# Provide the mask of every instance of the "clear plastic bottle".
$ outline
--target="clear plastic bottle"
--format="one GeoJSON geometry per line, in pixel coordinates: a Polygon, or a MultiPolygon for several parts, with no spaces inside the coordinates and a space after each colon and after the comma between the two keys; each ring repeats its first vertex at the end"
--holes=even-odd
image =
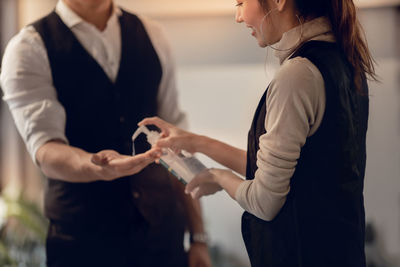
{"type": "MultiPolygon", "coordinates": [[[[163,153],[160,159],[160,164],[162,165],[175,176],[183,183],[186,184],[190,182],[193,178],[201,172],[207,169],[205,165],[194,156],[188,152],[182,151],[181,153],[177,154],[169,148],[163,148],[163,153]]],[[[140,126],[135,132],[132,136],[132,143],[142,133],[146,135],[148,143],[154,145],[160,137],[160,133],[153,131],[149,130],[146,126],[140,126]]],[[[134,142],[133,144],[133,156],[135,154],[134,142]]]]}

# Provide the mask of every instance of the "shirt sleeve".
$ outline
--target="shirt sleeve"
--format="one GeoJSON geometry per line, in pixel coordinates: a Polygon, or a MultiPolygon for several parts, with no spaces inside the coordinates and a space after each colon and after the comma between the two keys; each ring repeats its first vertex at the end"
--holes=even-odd
{"type": "Polygon", "coordinates": [[[322,76],[318,69],[307,59],[298,57],[285,62],[280,69],[271,83],[266,98],[267,111],[265,121],[266,134],[262,135],[259,140],[259,150],[257,154],[257,168],[254,179],[243,182],[239,187],[235,196],[239,204],[247,211],[264,220],[270,221],[274,219],[286,201],[286,197],[290,190],[290,180],[295,170],[301,149],[305,144],[307,137],[315,133],[321,123],[325,107],[325,88],[322,76]]]}
{"type": "Polygon", "coordinates": [[[153,45],[159,57],[162,67],[162,78],[160,83],[158,95],[157,99],[158,103],[158,116],[163,119],[182,128],[187,128],[188,124],[186,115],[180,108],[178,98],[178,93],[176,84],[175,61],[168,41],[161,26],[157,23],[142,16],[141,18],[149,35],[153,45]]]}
{"type": "Polygon", "coordinates": [[[0,79],[3,92],[3,99],[8,105],[18,130],[25,143],[29,153],[35,163],[37,164],[35,155],[38,149],[48,141],[56,139],[68,143],[65,133],[65,127],[66,117],[64,108],[57,99],[56,91],[53,84],[47,53],[39,34],[30,26],[21,30],[21,32],[12,39],[7,46],[3,59],[0,79]]]}

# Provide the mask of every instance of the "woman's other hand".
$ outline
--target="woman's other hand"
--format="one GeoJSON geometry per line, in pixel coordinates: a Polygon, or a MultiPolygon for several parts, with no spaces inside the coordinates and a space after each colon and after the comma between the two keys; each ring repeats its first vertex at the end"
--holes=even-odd
{"type": "Polygon", "coordinates": [[[223,189],[219,184],[217,180],[216,173],[218,176],[218,171],[225,171],[223,170],[209,169],[202,172],[195,177],[187,185],[185,189],[185,192],[189,194],[190,193],[193,198],[198,199],[203,196],[215,194],[217,192],[223,189]]]}
{"type": "Polygon", "coordinates": [[[157,146],[162,148],[167,147],[171,149],[178,154],[182,149],[190,153],[194,153],[197,152],[198,144],[200,140],[200,136],[190,132],[181,129],[163,120],[158,117],[152,117],[150,118],[146,118],[137,124],[140,126],[145,125],[154,125],[158,127],[161,131],[161,137],[158,141],[156,145],[157,146]]]}
{"type": "Polygon", "coordinates": [[[231,170],[223,169],[216,169],[212,168],[202,172],[198,175],[186,186],[185,191],[186,193],[190,193],[192,197],[197,199],[203,196],[213,194],[223,189],[234,199],[236,194],[237,189],[244,180],[235,174],[231,170]]]}

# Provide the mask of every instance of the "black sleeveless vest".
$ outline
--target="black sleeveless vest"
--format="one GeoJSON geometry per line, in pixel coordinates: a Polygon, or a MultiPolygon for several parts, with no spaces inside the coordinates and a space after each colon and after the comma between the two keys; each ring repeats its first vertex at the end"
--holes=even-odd
{"type": "MultiPolygon", "coordinates": [[[[93,153],[106,149],[112,149],[126,155],[132,154],[131,134],[136,130],[138,122],[145,117],[157,115],[157,95],[162,73],[161,65],[157,54],[141,21],[134,15],[123,11],[120,21],[122,43],[120,67],[115,84],[111,82],[100,66],[78,41],[74,35],[55,12],[33,24],[43,41],[47,52],[51,68],[54,86],[57,91],[58,99],[66,111],[66,137],[71,145],[93,153]]],[[[110,181],[100,181],[88,183],[71,183],[49,178],[45,198],[45,213],[51,220],[90,227],[101,222],[105,225],[117,225],[123,222],[128,223],[138,207],[144,216],[151,220],[163,213],[168,213],[174,204],[170,194],[173,188],[167,171],[153,164],[139,174],[110,181]],[[165,192],[165,197],[159,192],[165,192]]],[[[144,138],[135,143],[136,152],[142,152],[149,148],[144,138]]]]}
{"type": "MultiPolygon", "coordinates": [[[[344,54],[336,44],[317,41],[311,41],[304,44],[291,58],[299,56],[307,58],[319,69],[325,82],[326,98],[326,109],[321,125],[315,134],[307,139],[305,144],[302,148],[296,169],[290,183],[291,188],[284,205],[276,217],[271,221],[264,221],[246,212],[242,215],[242,232],[251,263],[253,267],[267,267],[292,266],[313,267],[334,266],[347,267],[365,266],[364,239],[365,217],[363,199],[363,186],[366,157],[366,136],[368,117],[368,88],[364,78],[362,87],[364,94],[357,93],[353,81],[353,71],[344,54]]],[[[247,179],[253,179],[257,168],[256,163],[259,146],[259,137],[266,132],[264,125],[267,109],[265,100],[266,90],[256,111],[248,137],[247,169],[246,174],[247,179]]]]}

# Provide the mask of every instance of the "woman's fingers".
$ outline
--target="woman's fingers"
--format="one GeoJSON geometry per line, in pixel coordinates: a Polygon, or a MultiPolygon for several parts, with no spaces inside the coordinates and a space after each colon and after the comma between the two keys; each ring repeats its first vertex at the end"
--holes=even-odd
{"type": "Polygon", "coordinates": [[[201,186],[199,187],[198,187],[194,190],[192,191],[191,195],[193,199],[199,199],[204,196],[209,195],[214,193],[215,192],[207,191],[206,187],[201,186]]]}
{"type": "Polygon", "coordinates": [[[157,141],[156,146],[163,148],[169,148],[174,151],[173,152],[177,154],[181,153],[182,150],[190,150],[190,148],[188,144],[190,141],[188,142],[187,138],[184,136],[172,136],[170,137],[162,138],[157,141]]]}
{"type": "Polygon", "coordinates": [[[156,126],[162,131],[161,134],[164,137],[169,136],[170,131],[168,130],[172,127],[173,127],[172,125],[166,122],[158,117],[149,117],[151,118],[146,118],[142,120],[142,121],[138,123],[139,126],[146,125],[154,125],[156,126]]]}
{"type": "Polygon", "coordinates": [[[182,149],[193,153],[192,146],[193,138],[196,136],[188,132],[182,130],[168,123],[157,117],[152,117],[150,118],[146,118],[137,125],[146,125],[151,124],[155,125],[161,129],[161,138],[157,141],[156,145],[163,148],[168,147],[172,149],[176,153],[180,153],[182,149]]]}
{"type": "Polygon", "coordinates": [[[201,197],[206,195],[210,195],[222,190],[222,187],[217,183],[213,174],[209,170],[205,170],[196,176],[191,182],[187,184],[185,189],[185,193],[190,194],[193,198],[197,199],[201,197]]]}
{"type": "Polygon", "coordinates": [[[190,193],[192,198],[194,199],[198,199],[202,196],[201,192],[201,188],[199,187],[197,187],[190,193]]]}
{"type": "Polygon", "coordinates": [[[210,179],[213,179],[210,177],[211,173],[207,170],[204,170],[195,177],[186,185],[185,190],[185,191],[187,194],[193,192],[195,189],[204,184],[210,182],[210,179]]]}
{"type": "Polygon", "coordinates": [[[158,140],[156,144],[158,147],[162,147],[162,148],[166,147],[170,147],[174,146],[173,139],[168,137],[167,138],[163,138],[158,140]]]}
{"type": "Polygon", "coordinates": [[[186,186],[185,189],[185,193],[188,194],[193,192],[200,184],[201,183],[199,177],[197,176],[191,180],[186,186]]]}

